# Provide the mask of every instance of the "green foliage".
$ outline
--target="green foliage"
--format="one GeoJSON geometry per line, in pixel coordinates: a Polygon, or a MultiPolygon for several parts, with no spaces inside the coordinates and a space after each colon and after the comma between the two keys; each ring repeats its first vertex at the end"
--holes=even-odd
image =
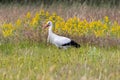
{"type": "Polygon", "coordinates": [[[40,79],[47,80],[67,80],[65,79],[74,80],[84,80],[82,79],[89,80],[98,80],[96,79],[103,80],[119,80],[120,78],[119,73],[120,75],[119,69],[120,65],[119,64],[120,50],[116,49],[111,49],[113,48],[107,49],[89,46],[84,46],[78,49],[71,48],[67,50],[57,49],[56,47],[52,46],[46,46],[45,44],[41,44],[33,43],[35,44],[23,43],[19,43],[21,44],[11,45],[13,44],[0,45],[0,80],[21,80],[25,79],[32,80],[42,80],[40,79]],[[5,54],[8,47],[8,50],[9,54],[5,54]]]}

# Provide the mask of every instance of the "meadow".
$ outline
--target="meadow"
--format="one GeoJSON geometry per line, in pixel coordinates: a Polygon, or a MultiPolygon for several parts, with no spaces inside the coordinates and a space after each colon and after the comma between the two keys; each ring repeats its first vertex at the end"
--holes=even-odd
{"type": "Polygon", "coordinates": [[[1,5],[0,10],[0,47],[0,79],[3,80],[120,80],[120,24],[118,14],[119,16],[119,10],[115,8],[99,8],[89,7],[84,5],[79,7],[77,6],[73,6],[69,9],[65,6],[60,5],[56,7],[52,6],[48,8],[43,6],[30,6],[12,5],[5,6],[7,5],[1,5]],[[72,47],[66,50],[57,48],[53,45],[46,43],[47,33],[48,29],[43,29],[43,25],[49,20],[53,22],[54,26],[54,32],[57,34],[69,37],[81,44],[81,47],[77,49],[72,47]]]}
{"type": "Polygon", "coordinates": [[[3,80],[119,80],[120,78],[120,54],[120,50],[118,49],[109,48],[109,49],[102,48],[91,46],[83,46],[79,49],[69,48],[71,49],[65,50],[61,50],[56,48],[55,46],[50,46],[52,45],[47,46],[44,44],[38,43],[34,44],[26,43],[22,43],[15,45],[11,44],[3,45],[0,46],[0,79],[3,80]]]}

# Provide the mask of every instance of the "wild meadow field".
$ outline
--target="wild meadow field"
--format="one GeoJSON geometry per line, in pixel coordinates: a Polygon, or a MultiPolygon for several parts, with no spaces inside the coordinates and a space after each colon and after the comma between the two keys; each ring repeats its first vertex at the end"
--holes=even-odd
{"type": "Polygon", "coordinates": [[[76,6],[74,5],[70,6],[58,5],[45,6],[43,5],[39,6],[31,5],[22,5],[16,4],[12,5],[8,5],[0,5],[0,80],[120,80],[120,20],[119,15],[120,17],[120,12],[119,8],[101,7],[93,7],[85,5],[76,6]],[[53,21],[53,30],[56,34],[68,37],[78,42],[82,46],[79,48],[74,48],[72,47],[66,50],[62,49],[59,49],[55,46],[47,42],[48,29],[43,29],[43,25],[45,25],[47,21],[53,21]]]}

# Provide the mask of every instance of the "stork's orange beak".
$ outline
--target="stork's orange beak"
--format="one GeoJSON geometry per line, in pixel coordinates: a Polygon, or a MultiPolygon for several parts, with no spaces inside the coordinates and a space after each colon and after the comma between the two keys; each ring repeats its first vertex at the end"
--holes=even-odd
{"type": "Polygon", "coordinates": [[[42,27],[45,28],[46,28],[50,25],[47,24],[42,27]]]}

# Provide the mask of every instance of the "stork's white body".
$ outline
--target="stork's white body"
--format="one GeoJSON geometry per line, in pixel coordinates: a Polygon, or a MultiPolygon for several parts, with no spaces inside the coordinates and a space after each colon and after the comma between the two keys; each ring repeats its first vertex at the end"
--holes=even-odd
{"type": "Polygon", "coordinates": [[[47,26],[49,26],[48,35],[47,43],[48,42],[49,42],[55,45],[59,48],[62,48],[67,49],[69,46],[74,45],[74,47],[80,47],[80,45],[73,41],[69,38],[57,35],[56,34],[52,32],[52,23],[53,22],[49,21],[47,26]],[[72,43],[71,44],[71,42],[72,42],[72,43]]]}
{"type": "Polygon", "coordinates": [[[70,46],[61,46],[67,43],[71,42],[71,39],[61,36],[59,36],[50,31],[48,35],[47,43],[48,42],[49,42],[55,45],[59,48],[63,48],[65,49],[70,46]]]}

